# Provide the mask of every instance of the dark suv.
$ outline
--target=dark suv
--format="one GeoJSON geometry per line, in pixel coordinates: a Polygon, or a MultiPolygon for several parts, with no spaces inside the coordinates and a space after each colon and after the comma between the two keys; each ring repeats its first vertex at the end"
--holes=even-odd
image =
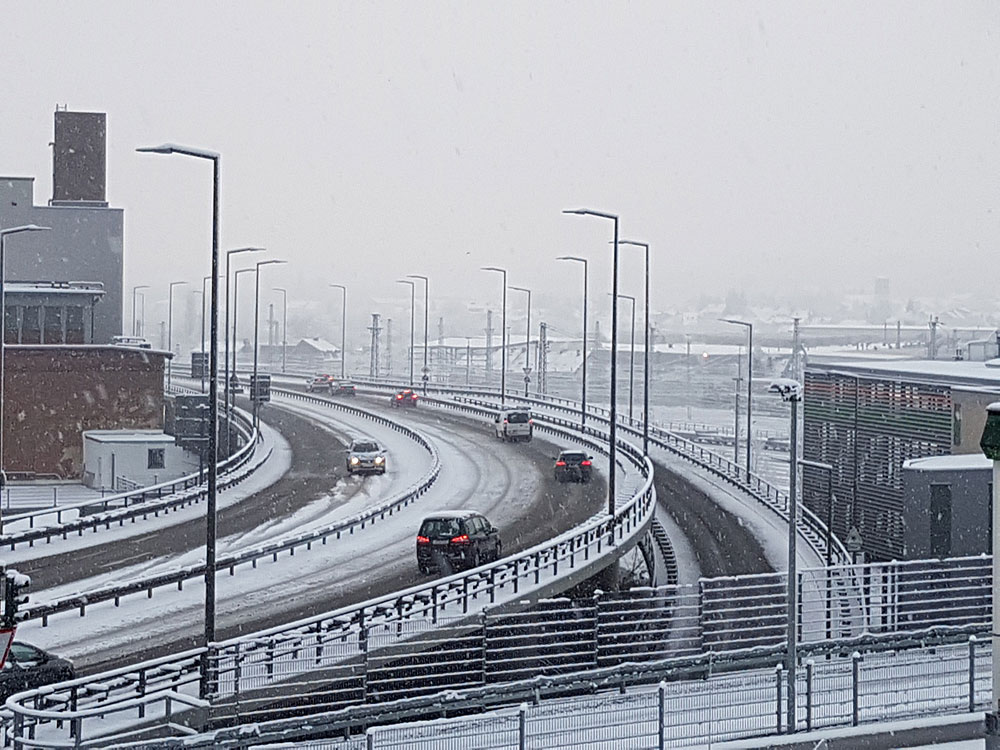
{"type": "Polygon", "coordinates": [[[420,572],[426,574],[436,569],[446,574],[463,569],[475,568],[483,563],[498,560],[503,552],[498,530],[482,515],[473,511],[451,511],[438,513],[423,520],[416,541],[416,556],[420,572]]]}
{"type": "Polygon", "coordinates": [[[11,644],[7,659],[0,674],[0,698],[5,699],[14,693],[48,684],[75,679],[74,667],[71,662],[53,655],[37,647],[16,641],[11,644]]]}
{"type": "Polygon", "coordinates": [[[554,477],[557,482],[564,483],[569,481],[583,483],[587,483],[591,480],[592,468],[592,457],[582,450],[563,450],[555,461],[554,472],[554,477]]]}
{"type": "Polygon", "coordinates": [[[416,407],[418,399],[418,394],[410,389],[404,389],[393,395],[390,399],[390,406],[400,408],[407,408],[416,407]]]}

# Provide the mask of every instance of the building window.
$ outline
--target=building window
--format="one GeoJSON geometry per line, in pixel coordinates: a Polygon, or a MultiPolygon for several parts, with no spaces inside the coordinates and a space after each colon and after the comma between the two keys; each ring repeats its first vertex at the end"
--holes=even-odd
{"type": "Polygon", "coordinates": [[[66,344],[85,344],[84,307],[66,307],[66,344]]]}
{"type": "Polygon", "coordinates": [[[19,311],[17,306],[7,306],[4,318],[4,340],[6,344],[19,344],[19,326],[18,315],[19,311]]]}
{"type": "Polygon", "coordinates": [[[64,344],[62,317],[63,308],[54,306],[44,306],[44,344],[64,344]]]}
{"type": "Polygon", "coordinates": [[[34,345],[41,344],[41,335],[40,306],[24,306],[23,311],[21,338],[21,344],[30,345],[34,345]]]}
{"type": "Polygon", "coordinates": [[[932,557],[941,558],[950,556],[952,545],[952,489],[950,485],[940,484],[932,484],[930,488],[931,492],[930,505],[930,553],[932,557]]]}
{"type": "Polygon", "coordinates": [[[962,425],[961,406],[958,402],[954,404],[953,419],[953,446],[961,446],[961,441],[962,425]]]}
{"type": "Polygon", "coordinates": [[[165,469],[165,448],[153,448],[148,450],[148,469],[165,469]]]}

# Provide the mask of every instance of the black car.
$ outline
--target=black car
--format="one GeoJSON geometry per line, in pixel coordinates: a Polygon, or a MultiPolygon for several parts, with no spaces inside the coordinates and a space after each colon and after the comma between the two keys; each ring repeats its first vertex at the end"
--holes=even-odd
{"type": "Polygon", "coordinates": [[[390,405],[399,408],[405,408],[416,407],[418,398],[418,394],[411,389],[404,389],[393,395],[390,400],[390,405]]]}
{"type": "Polygon", "coordinates": [[[482,515],[473,511],[452,511],[439,513],[423,519],[416,541],[417,562],[420,572],[426,574],[436,569],[446,574],[459,570],[477,567],[483,563],[498,560],[503,552],[498,530],[482,515]]]}
{"type": "Polygon", "coordinates": [[[560,483],[571,482],[586,483],[590,481],[592,473],[592,457],[582,450],[565,450],[560,453],[555,462],[554,469],[554,479],[560,483]]]}
{"type": "Polygon", "coordinates": [[[356,387],[353,383],[342,381],[331,383],[331,394],[334,396],[341,396],[352,397],[356,396],[356,387]]]}
{"type": "Polygon", "coordinates": [[[57,657],[37,647],[21,642],[13,642],[11,646],[4,666],[0,673],[0,698],[5,699],[15,693],[53,683],[75,679],[76,675],[72,663],[67,660],[57,657]]]}

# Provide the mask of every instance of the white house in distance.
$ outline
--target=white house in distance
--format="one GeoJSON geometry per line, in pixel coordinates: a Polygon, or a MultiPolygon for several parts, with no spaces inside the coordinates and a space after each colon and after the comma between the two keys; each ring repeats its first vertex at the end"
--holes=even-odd
{"type": "Polygon", "coordinates": [[[301,338],[289,352],[289,360],[310,368],[326,369],[339,372],[340,356],[340,348],[320,337],[301,338]]]}
{"type": "Polygon", "coordinates": [[[168,481],[196,472],[199,467],[198,456],[175,445],[175,437],[156,430],[88,430],[83,433],[83,483],[89,487],[124,491],[168,481]]]}

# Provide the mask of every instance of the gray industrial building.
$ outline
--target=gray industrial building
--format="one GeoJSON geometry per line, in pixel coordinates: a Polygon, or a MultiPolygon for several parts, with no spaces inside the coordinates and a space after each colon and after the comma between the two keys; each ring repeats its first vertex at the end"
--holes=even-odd
{"type": "Polygon", "coordinates": [[[123,210],[109,207],[106,200],[106,114],[73,112],[58,109],[55,113],[55,139],[53,143],[53,196],[47,205],[35,205],[34,177],[0,177],[0,227],[34,224],[50,227],[52,231],[20,234],[8,237],[6,244],[6,277],[8,281],[92,282],[103,286],[103,299],[93,307],[92,341],[99,344],[111,342],[112,337],[122,333],[123,278],[123,210]]]}
{"type": "MultiPolygon", "coordinates": [[[[1000,397],[1000,369],[995,362],[939,361],[885,361],[808,364],[805,374],[803,417],[803,458],[833,466],[831,483],[823,470],[802,467],[802,502],[822,520],[831,518],[833,533],[845,540],[851,527],[860,531],[863,552],[877,560],[912,559],[949,549],[951,555],[972,548],[956,542],[961,538],[978,545],[968,527],[967,509],[952,502],[952,491],[930,486],[943,483],[929,476],[914,459],[956,457],[955,471],[980,453],[979,442],[985,420],[986,406],[1000,397]],[[911,478],[910,489],[903,489],[906,467],[924,476],[911,478]]],[[[962,497],[973,498],[980,507],[970,517],[982,513],[981,491],[961,488],[962,497]]],[[[949,480],[957,494],[958,482],[949,480]]]]}

